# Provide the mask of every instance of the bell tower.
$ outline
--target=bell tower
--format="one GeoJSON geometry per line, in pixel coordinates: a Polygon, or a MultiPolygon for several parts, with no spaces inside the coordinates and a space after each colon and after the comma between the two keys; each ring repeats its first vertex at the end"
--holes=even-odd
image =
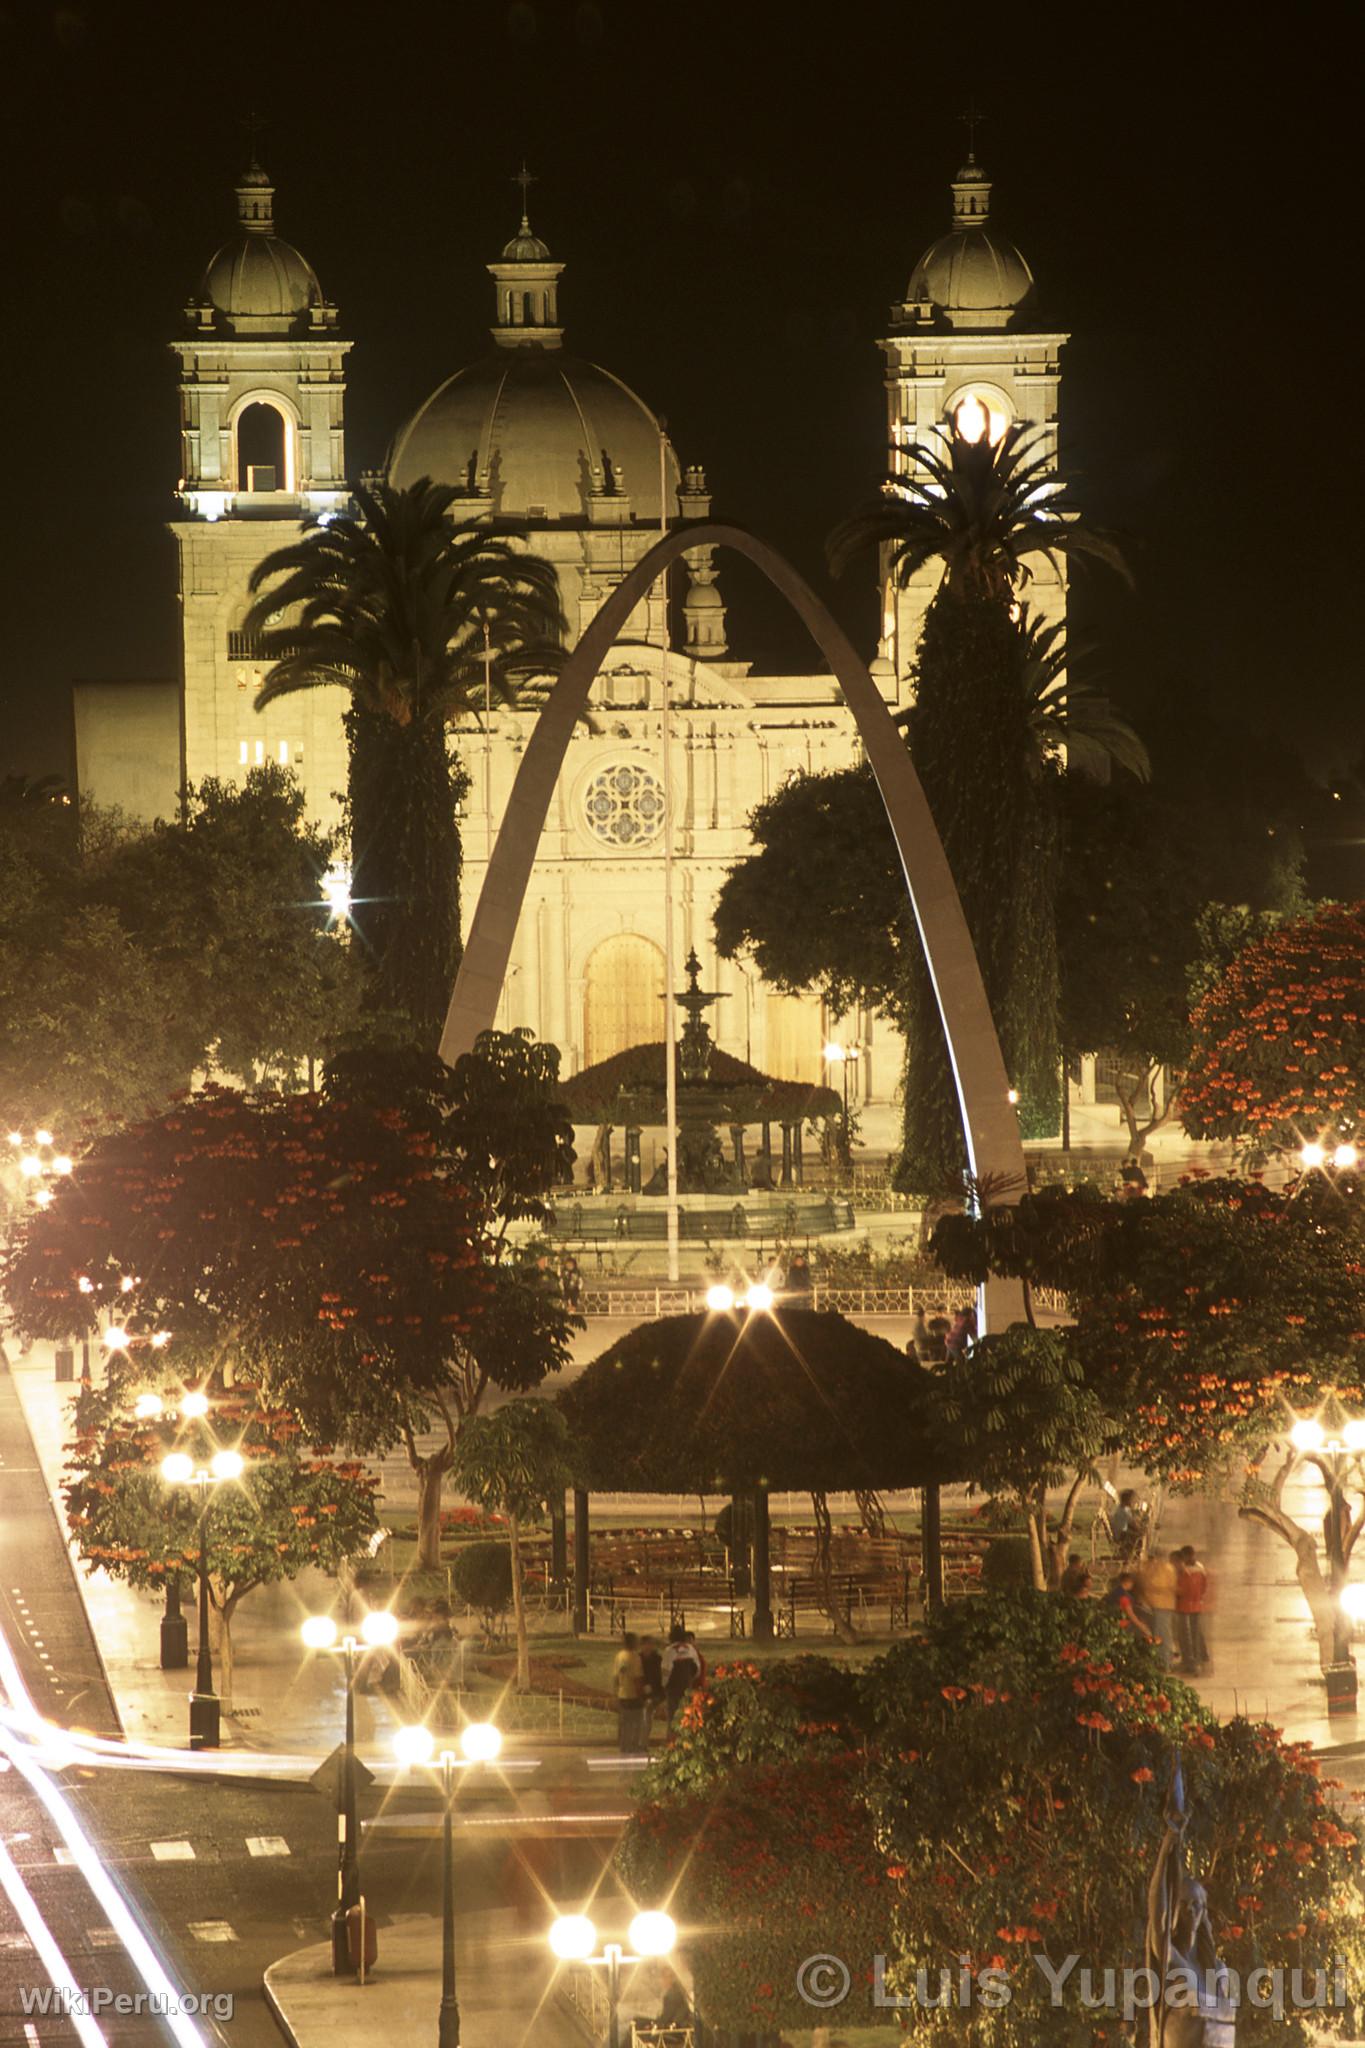
{"type": "MultiPolygon", "coordinates": [[[[1036,284],[1024,256],[993,222],[991,181],[971,150],[953,182],[950,230],[924,252],[911,274],[904,301],[891,307],[888,332],[881,342],[893,473],[907,471],[912,446],[928,443],[972,400],[970,419],[994,440],[1015,420],[1040,429],[1050,457],[1056,454],[1060,393],[1060,355],[1069,336],[1046,328],[1038,318],[1036,284]]],[[[931,564],[898,590],[883,559],[881,639],[874,671],[888,697],[904,704],[911,694],[911,677],[924,616],[938,585],[940,570],[931,564]]],[[[1047,563],[1039,562],[1027,593],[1031,611],[1053,619],[1065,613],[1065,587],[1047,563]]]]}
{"type": "Polygon", "coordinates": [[[309,816],[332,823],[346,778],[343,690],[303,691],[257,714],[252,705],[266,671],[255,644],[241,630],[251,572],[269,552],[294,540],[305,517],[324,517],[346,503],[343,411],[348,343],[338,334],[338,317],[309,262],[275,230],[273,185],[254,157],[236,184],[236,229],[211,259],[186,310],[183,336],[171,345],[178,359],[182,458],[175,533],[182,614],[182,780],[196,784],[209,775],[230,781],[269,761],[295,769],[307,794],[309,816]]]}

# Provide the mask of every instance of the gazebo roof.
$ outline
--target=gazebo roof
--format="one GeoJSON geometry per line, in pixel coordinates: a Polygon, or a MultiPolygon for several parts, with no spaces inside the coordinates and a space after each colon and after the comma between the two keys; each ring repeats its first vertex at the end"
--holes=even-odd
{"type": "MultiPolygon", "coordinates": [[[[773,1078],[718,1048],[711,1048],[707,1081],[699,1085],[682,1084],[679,1088],[679,1108],[685,1111],[690,1100],[712,1123],[786,1121],[838,1114],[842,1100],[836,1091],[821,1085],[773,1078]]],[[[666,1080],[664,1042],[635,1046],[586,1068],[560,1084],[559,1097],[575,1122],[587,1124],[634,1116],[643,1121],[663,1121],[666,1080]]]]}
{"type": "Polygon", "coordinates": [[[639,1326],[604,1352],[559,1398],[580,1454],[585,1484],[604,1491],[714,1492],[765,1484],[776,1490],[823,1491],[902,1488],[951,1479],[935,1429],[936,1379],[889,1343],[834,1313],[782,1306],[777,1312],[704,1313],[671,1317],[639,1326]]]}

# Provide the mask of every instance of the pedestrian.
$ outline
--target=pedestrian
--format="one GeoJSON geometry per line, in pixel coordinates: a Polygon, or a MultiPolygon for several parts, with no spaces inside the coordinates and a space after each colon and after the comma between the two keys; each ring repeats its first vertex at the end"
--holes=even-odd
{"type": "Polygon", "coordinates": [[[928,1326],[928,1346],[924,1362],[936,1364],[945,1362],[947,1357],[947,1342],[950,1326],[948,1319],[941,1314],[929,1319],[928,1326]]]}
{"type": "Polygon", "coordinates": [[[956,1310],[945,1341],[946,1356],[950,1360],[964,1357],[977,1337],[975,1309],[965,1305],[956,1310]]]}
{"type": "Polygon", "coordinates": [[[1073,1597],[1086,1597],[1091,1591],[1091,1572],[1089,1566],[1078,1552],[1071,1552],[1061,1578],[1058,1590],[1073,1597]]]}
{"type": "Polygon", "coordinates": [[[915,1309],[911,1333],[905,1347],[906,1355],[917,1363],[925,1363],[929,1357],[931,1342],[923,1308],[915,1309]]]}
{"type": "Polygon", "coordinates": [[[637,1755],[641,1747],[644,1682],[643,1666],[636,1635],[628,1630],[623,1636],[623,1644],[615,1660],[613,1673],[618,1712],[618,1750],[623,1755],[637,1755]]]}
{"type": "Polygon", "coordinates": [[[703,1670],[702,1660],[691,1635],[682,1625],[675,1624],[671,1630],[669,1642],[662,1655],[661,1671],[668,1726],[671,1730],[675,1716],[682,1701],[701,1681],[703,1670]]]}
{"type": "Polygon", "coordinates": [[[640,1648],[643,1682],[641,1717],[643,1749],[649,1749],[653,1717],[664,1696],[661,1654],[656,1640],[651,1635],[641,1638],[640,1648]]]}
{"type": "Polygon", "coordinates": [[[1144,1618],[1139,1606],[1135,1573],[1125,1568],[1113,1579],[1103,1604],[1117,1614],[1121,1623],[1131,1628],[1145,1640],[1155,1645],[1157,1637],[1144,1618]]]}
{"type": "Polygon", "coordinates": [[[1178,1570],[1174,1551],[1168,1555],[1153,1554],[1139,1570],[1138,1583],[1142,1603],[1150,1615],[1152,1627],[1158,1640],[1163,1662],[1167,1668],[1171,1667],[1175,1652],[1175,1629],[1178,1570]]]}
{"type": "Polygon", "coordinates": [[[1176,1625],[1182,1672],[1186,1675],[1198,1675],[1208,1670],[1211,1660],[1203,1623],[1210,1604],[1210,1575],[1198,1556],[1194,1545],[1185,1545],[1177,1552],[1176,1625]]]}

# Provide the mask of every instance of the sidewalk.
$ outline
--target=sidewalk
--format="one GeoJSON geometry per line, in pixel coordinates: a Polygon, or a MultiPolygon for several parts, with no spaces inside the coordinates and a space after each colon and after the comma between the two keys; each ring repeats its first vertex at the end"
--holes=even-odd
{"type": "MultiPolygon", "coordinates": [[[[332,1976],[330,1944],[317,1944],[284,1957],[265,1972],[266,1993],[286,2039],[297,2048],[358,2048],[376,2041],[434,2040],[440,1999],[441,1925],[437,1917],[400,1919],[379,1928],[379,1958],[375,1974],[365,1985],[332,1976]]],[[[555,1967],[545,1942],[523,1932],[515,1908],[458,1915],[456,1962],[462,2048],[584,2048],[585,2033],[552,1991],[555,1967]]]]}
{"type": "MultiPolygon", "coordinates": [[[[331,1610],[336,1591],[333,1580],[311,1571],[294,1582],[263,1588],[242,1603],[232,1627],[234,1683],[223,1717],[223,1748],[325,1756],[338,1744],[344,1728],[344,1681],[339,1658],[305,1652],[298,1627],[309,1612],[331,1610]]],[[[188,1742],[188,1697],[192,1687],[196,1621],[190,1614],[191,1668],[164,1672],[159,1664],[162,1600],[76,1563],[76,1574],[127,1738],[179,1748],[188,1742]]],[[[52,1347],[38,1343],[27,1355],[10,1357],[11,1371],[47,1485],[65,1526],[61,1487],[63,1459],[77,1387],[55,1381],[52,1347]]],[[[387,1695],[356,1692],[357,1749],[391,1758],[391,1738],[398,1721],[387,1695]]]]}

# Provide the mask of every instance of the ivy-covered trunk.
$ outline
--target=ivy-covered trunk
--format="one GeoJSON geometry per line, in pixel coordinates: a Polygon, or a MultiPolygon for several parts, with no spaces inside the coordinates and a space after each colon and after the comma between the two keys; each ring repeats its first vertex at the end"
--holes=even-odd
{"type": "Polygon", "coordinates": [[[347,715],[353,918],[370,964],[369,1007],[378,1014],[408,1021],[421,1044],[434,1049],[438,1042],[460,957],[460,838],[457,809],[468,782],[463,770],[450,756],[445,727],[435,720],[400,725],[393,717],[353,704],[347,715]]]}
{"type": "MultiPolygon", "coordinates": [[[[960,894],[1011,1082],[1018,1091],[1021,1128],[1026,1138],[1057,1134],[1060,1119],[1059,980],[1054,903],[1058,856],[1053,770],[1041,769],[1028,719],[1023,646],[1008,596],[963,596],[945,588],[927,611],[918,659],[916,704],[909,726],[910,747],[960,894]]],[[[913,951],[907,967],[908,1060],[904,1101],[904,1150],[896,1175],[902,1188],[925,1195],[958,1186],[966,1162],[960,1111],[935,997],[922,953],[913,951]]]]}

